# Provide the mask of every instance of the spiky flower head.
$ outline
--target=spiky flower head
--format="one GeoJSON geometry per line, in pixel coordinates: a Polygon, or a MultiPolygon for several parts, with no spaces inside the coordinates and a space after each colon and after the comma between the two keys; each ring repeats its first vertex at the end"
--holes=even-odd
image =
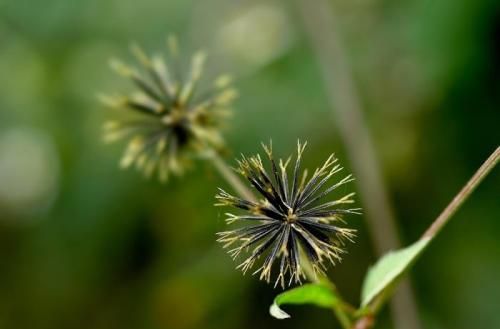
{"type": "Polygon", "coordinates": [[[321,167],[317,168],[308,180],[307,169],[300,176],[302,155],[307,143],[301,144],[299,141],[295,163],[291,177],[287,171],[291,159],[275,161],[272,154],[272,145],[263,146],[269,162],[269,169],[265,168],[260,155],[249,157],[242,156],[237,171],[248,180],[253,187],[262,197],[261,201],[246,200],[232,195],[221,189],[216,197],[219,202],[215,205],[236,207],[245,211],[241,214],[226,213],[228,224],[241,223],[240,227],[232,230],[219,233],[218,241],[226,248],[233,246],[228,252],[234,260],[243,252],[249,253],[248,257],[237,267],[245,273],[252,268],[260,257],[264,258],[254,274],[260,273],[260,279],[270,282],[273,263],[279,262],[275,287],[279,282],[284,289],[285,281],[299,283],[305,276],[302,254],[306,257],[315,274],[323,274],[326,269],[325,260],[335,264],[344,252],[344,242],[353,240],[355,230],[339,226],[343,223],[342,217],[346,214],[360,214],[360,208],[348,208],[344,205],[353,203],[354,192],[332,201],[323,201],[329,194],[343,185],[353,180],[352,176],[348,175],[332,185],[326,185],[329,180],[343,169],[332,153],[321,167]]]}
{"type": "Polygon", "coordinates": [[[130,49],[140,65],[140,69],[133,68],[116,59],[111,61],[111,67],[121,75],[130,79],[136,87],[135,93],[128,94],[102,95],[100,98],[105,105],[118,110],[117,120],[107,122],[104,126],[104,138],[108,143],[125,138],[130,139],[121,161],[121,166],[125,168],[134,165],[149,177],[156,172],[162,181],[166,181],[170,173],[181,174],[186,166],[190,164],[191,159],[222,148],[224,143],[220,133],[220,129],[225,117],[230,114],[230,106],[237,93],[231,86],[231,78],[226,75],[220,75],[209,89],[201,93],[198,90],[206,56],[203,52],[198,52],[192,57],[188,74],[183,76],[176,38],[170,37],[167,42],[172,66],[167,66],[161,55],[148,56],[135,44],[130,49]]]}

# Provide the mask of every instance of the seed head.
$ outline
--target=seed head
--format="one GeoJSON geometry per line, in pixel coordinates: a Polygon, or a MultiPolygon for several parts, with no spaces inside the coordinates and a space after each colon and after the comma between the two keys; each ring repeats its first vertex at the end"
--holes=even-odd
{"type": "Polygon", "coordinates": [[[341,259],[341,255],[345,252],[343,248],[345,241],[352,241],[355,235],[355,230],[336,225],[343,223],[342,216],[346,214],[360,214],[360,208],[346,208],[344,205],[353,203],[354,193],[350,193],[338,199],[326,202],[322,200],[339,187],[353,180],[350,174],[336,183],[324,188],[330,178],[342,170],[333,153],[321,167],[317,168],[308,180],[307,170],[299,177],[302,155],[306,145],[298,142],[297,156],[290,181],[287,169],[292,157],[283,162],[281,158],[277,164],[272,155],[272,145],[263,146],[270,164],[269,172],[264,166],[260,154],[246,159],[244,155],[238,162],[238,172],[247,179],[256,191],[262,196],[262,200],[255,202],[236,197],[221,189],[216,196],[218,206],[231,206],[244,210],[244,214],[227,213],[227,224],[240,223],[240,227],[232,230],[218,233],[218,242],[223,243],[223,248],[234,247],[228,251],[234,260],[244,251],[250,255],[237,267],[245,273],[252,268],[260,257],[264,258],[254,274],[260,273],[260,279],[270,282],[273,263],[279,262],[275,287],[279,282],[284,289],[285,281],[299,283],[305,275],[300,254],[303,253],[310,263],[315,274],[323,274],[326,269],[324,259],[334,264],[341,259]]]}
{"type": "Polygon", "coordinates": [[[108,143],[129,137],[129,142],[121,161],[121,166],[126,168],[134,164],[149,177],[156,172],[162,181],[166,181],[170,173],[181,174],[194,157],[203,156],[204,152],[221,149],[224,144],[220,131],[223,121],[230,113],[230,105],[237,95],[236,90],[231,87],[231,78],[226,75],[219,76],[207,91],[199,94],[198,87],[206,56],[202,51],[197,53],[192,57],[188,76],[182,75],[176,39],[171,37],[167,40],[172,66],[168,66],[160,55],[147,56],[138,46],[132,45],[131,50],[140,65],[140,69],[133,68],[116,59],[111,61],[111,67],[121,75],[131,80],[137,89],[129,95],[120,94],[99,96],[104,105],[119,110],[117,120],[108,122],[104,126],[104,138],[108,143]]]}

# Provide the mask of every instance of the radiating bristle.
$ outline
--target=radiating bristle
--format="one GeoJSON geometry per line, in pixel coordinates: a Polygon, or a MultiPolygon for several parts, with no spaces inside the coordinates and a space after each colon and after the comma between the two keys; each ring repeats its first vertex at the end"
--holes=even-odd
{"type": "Polygon", "coordinates": [[[227,213],[226,224],[243,224],[240,228],[220,233],[218,241],[224,246],[239,244],[228,251],[232,258],[236,260],[245,250],[254,249],[237,267],[245,273],[253,267],[261,257],[265,258],[253,273],[266,282],[271,282],[273,264],[279,260],[278,273],[274,282],[274,286],[296,283],[300,284],[305,275],[302,269],[299,253],[303,252],[307,258],[315,275],[323,274],[327,269],[325,260],[333,264],[341,261],[341,255],[345,252],[343,248],[346,240],[352,242],[355,236],[355,230],[334,225],[334,222],[343,223],[342,216],[346,214],[358,214],[360,209],[342,207],[355,201],[351,198],[356,194],[350,193],[333,201],[317,203],[323,198],[341,186],[353,180],[350,174],[336,183],[324,189],[324,185],[337,173],[342,169],[337,163],[337,159],[332,155],[320,166],[307,181],[307,169],[300,175],[301,160],[306,144],[298,142],[296,160],[289,185],[287,169],[292,157],[285,160],[274,161],[272,144],[262,146],[269,162],[270,170],[266,169],[260,155],[246,157],[242,154],[236,169],[263,197],[262,201],[256,203],[233,196],[220,188],[216,197],[218,206],[230,206],[247,211],[242,215],[227,213]]]}

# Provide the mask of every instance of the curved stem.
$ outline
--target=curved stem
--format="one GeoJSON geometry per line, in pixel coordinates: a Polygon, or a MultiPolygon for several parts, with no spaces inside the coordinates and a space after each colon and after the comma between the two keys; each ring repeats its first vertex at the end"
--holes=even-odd
{"type": "Polygon", "coordinates": [[[326,275],[317,275],[313,270],[310,263],[306,257],[302,253],[301,257],[303,266],[303,270],[306,277],[309,281],[316,283],[322,282],[326,284],[332,290],[339,300],[338,304],[332,307],[332,310],[343,329],[353,329],[353,324],[349,313],[353,314],[356,309],[346,302],[344,300],[340,294],[335,284],[329,280],[326,275]]]}
{"type": "Polygon", "coordinates": [[[333,307],[333,311],[340,323],[343,329],[350,329],[352,328],[352,324],[351,321],[345,312],[339,307],[333,307]]]}
{"type": "MultiPolygon", "coordinates": [[[[425,232],[420,239],[432,239],[441,231],[445,224],[449,221],[459,208],[468,198],[486,176],[493,170],[500,160],[500,147],[497,147],[495,151],[491,154],[465,185],[425,232]]],[[[374,306],[372,312],[359,316],[359,320],[355,324],[354,329],[368,329],[373,327],[374,322],[374,318],[373,314],[382,306],[383,299],[380,299],[378,305],[374,306]]]]}
{"type": "Polygon", "coordinates": [[[497,165],[500,160],[500,147],[497,148],[488,158],[476,172],[473,176],[451,202],[442,212],[438,217],[426,231],[421,238],[432,238],[438,234],[444,226],[456,212],[459,208],[477,187],[479,184],[493,168],[497,165]]]}
{"type": "Polygon", "coordinates": [[[214,152],[210,157],[215,167],[219,172],[224,179],[232,186],[239,196],[248,200],[255,202],[256,198],[250,189],[245,186],[239,178],[229,166],[214,152]]]}
{"type": "Polygon", "coordinates": [[[350,315],[348,313],[354,309],[351,305],[344,301],[338,290],[335,285],[331,281],[327,281],[330,286],[330,287],[338,297],[340,300],[339,304],[335,307],[333,307],[333,311],[339,322],[344,329],[351,329],[353,325],[350,315]]]}

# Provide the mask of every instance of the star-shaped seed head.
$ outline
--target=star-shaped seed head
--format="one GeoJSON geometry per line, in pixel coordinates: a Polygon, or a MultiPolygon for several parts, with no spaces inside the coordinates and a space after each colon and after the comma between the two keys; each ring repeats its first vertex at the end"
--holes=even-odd
{"type": "Polygon", "coordinates": [[[350,174],[331,185],[327,185],[331,178],[343,169],[332,153],[321,167],[317,168],[309,178],[306,170],[300,175],[301,160],[306,144],[298,143],[296,159],[291,176],[287,170],[291,161],[291,157],[285,161],[281,159],[277,162],[273,159],[272,146],[263,145],[270,167],[266,169],[259,154],[248,158],[244,156],[238,161],[238,171],[263,198],[257,202],[236,197],[222,190],[217,194],[218,206],[232,206],[245,211],[240,214],[227,213],[226,223],[231,224],[241,224],[238,228],[218,233],[218,241],[222,243],[224,248],[233,247],[228,251],[234,260],[244,253],[249,254],[238,267],[245,273],[255,265],[259,259],[263,258],[254,274],[260,273],[260,280],[271,281],[273,264],[278,263],[278,269],[275,286],[279,284],[284,287],[286,283],[300,283],[305,276],[302,253],[310,264],[315,274],[323,274],[326,269],[325,260],[333,264],[341,260],[341,256],[345,251],[344,247],[345,241],[353,241],[355,230],[343,227],[343,216],[349,214],[360,214],[361,209],[345,207],[353,202],[354,193],[350,193],[339,198],[329,201],[324,200],[334,191],[353,180],[350,174]]]}

